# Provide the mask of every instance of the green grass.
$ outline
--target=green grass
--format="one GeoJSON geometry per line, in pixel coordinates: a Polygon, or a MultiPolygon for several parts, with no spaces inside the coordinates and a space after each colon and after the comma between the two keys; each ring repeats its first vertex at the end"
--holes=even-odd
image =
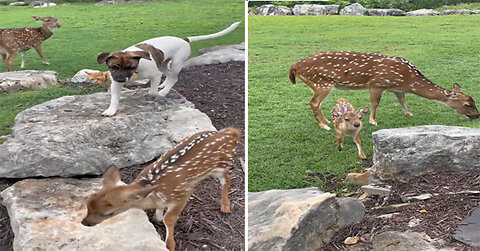
{"type": "MultiPolygon", "coordinates": [[[[96,6],[91,3],[82,3],[45,8],[35,9],[27,7],[10,7],[0,6],[0,28],[25,27],[39,27],[41,23],[34,21],[30,16],[55,16],[62,26],[54,35],[43,43],[44,56],[50,62],[49,66],[42,65],[38,56],[33,49],[27,52],[26,69],[45,70],[53,70],[59,72],[61,79],[70,78],[78,71],[85,68],[102,70],[106,70],[106,66],[97,64],[96,57],[100,52],[122,50],[134,44],[150,38],[161,36],[175,36],[182,37],[209,34],[217,32],[227,27],[235,21],[243,21],[235,31],[217,39],[206,40],[192,43],[192,56],[196,56],[199,48],[211,47],[215,45],[239,43],[244,41],[244,1],[238,0],[208,0],[176,1],[165,1],[112,5],[96,6]]],[[[0,135],[9,133],[15,116],[20,111],[45,101],[65,95],[81,94],[87,91],[70,88],[49,88],[49,89],[12,95],[0,95],[0,135]]],[[[22,57],[18,56],[13,63],[14,70],[19,70],[22,57]]],[[[6,70],[4,64],[0,62],[0,73],[6,70]]],[[[99,91],[95,89],[87,92],[99,91]]]]}
{"type": "Polygon", "coordinates": [[[466,4],[460,4],[452,6],[443,6],[437,9],[439,11],[441,11],[449,9],[463,9],[476,10],[480,10],[480,3],[470,3],[466,4]]]}
{"type": "MultiPolygon", "coordinates": [[[[320,51],[352,50],[378,53],[405,57],[415,64],[430,80],[443,87],[451,89],[453,83],[457,82],[462,86],[464,91],[478,101],[480,100],[480,43],[480,33],[477,28],[480,19],[478,15],[465,16],[401,17],[289,16],[249,16],[249,83],[248,87],[249,135],[249,191],[259,191],[271,189],[284,189],[314,186],[324,188],[322,180],[306,182],[304,171],[308,170],[341,179],[349,172],[362,170],[364,166],[358,157],[356,147],[351,138],[346,138],[343,152],[336,150],[335,136],[333,131],[326,131],[318,127],[308,103],[312,95],[310,90],[304,83],[297,79],[297,86],[293,86],[288,79],[288,68],[300,59],[320,51]]],[[[380,129],[405,127],[432,124],[473,127],[480,127],[480,122],[467,120],[448,107],[412,94],[406,94],[407,104],[415,117],[408,118],[404,115],[392,93],[385,93],[377,112],[378,126],[369,125],[367,115],[363,120],[364,126],[361,134],[362,144],[367,157],[372,158],[371,133],[380,129]]],[[[331,120],[330,111],[338,98],[345,98],[358,108],[370,106],[368,90],[352,91],[338,90],[333,91],[323,104],[323,112],[331,120]]]]}

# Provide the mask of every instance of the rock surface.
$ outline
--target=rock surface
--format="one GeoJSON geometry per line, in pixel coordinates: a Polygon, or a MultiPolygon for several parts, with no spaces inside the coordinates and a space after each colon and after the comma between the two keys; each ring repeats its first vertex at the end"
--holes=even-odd
{"type": "Polygon", "coordinates": [[[83,69],[79,71],[71,78],[67,80],[69,81],[67,82],[76,83],[95,83],[90,78],[85,72],[101,72],[98,70],[87,69],[83,69]]]}
{"type": "Polygon", "coordinates": [[[35,90],[43,88],[50,86],[58,85],[59,76],[57,72],[51,71],[45,71],[25,70],[27,71],[22,71],[6,72],[0,73],[0,94],[8,94],[17,92],[28,89],[35,90]]]}
{"type": "Polygon", "coordinates": [[[362,203],[355,199],[351,198],[337,199],[334,194],[322,192],[316,188],[307,188],[305,189],[277,190],[249,193],[249,201],[248,205],[249,209],[248,250],[317,250],[329,243],[336,231],[343,227],[360,221],[364,215],[364,207],[362,203]]]}
{"type": "Polygon", "coordinates": [[[459,225],[453,236],[457,240],[466,244],[472,247],[480,248],[480,207],[477,207],[472,213],[472,214],[463,220],[459,225]]]}
{"type": "Polygon", "coordinates": [[[407,16],[429,16],[438,15],[441,13],[436,10],[430,9],[418,9],[420,10],[411,11],[406,13],[407,16]]]}
{"type": "Polygon", "coordinates": [[[406,14],[405,12],[399,9],[369,9],[368,8],[367,13],[369,16],[405,16],[406,14]]]}
{"type": "Polygon", "coordinates": [[[266,5],[261,5],[260,7],[256,8],[254,12],[252,13],[255,15],[262,15],[266,16],[275,15],[293,15],[292,9],[288,7],[284,6],[279,6],[268,4],[266,5]]]}
{"type": "Polygon", "coordinates": [[[29,4],[25,2],[13,2],[8,5],[10,6],[26,6],[29,4]]]}
{"type": "Polygon", "coordinates": [[[188,68],[193,66],[202,65],[225,63],[233,61],[245,61],[245,47],[243,43],[242,44],[222,46],[217,46],[215,47],[202,49],[200,56],[195,57],[188,60],[184,63],[183,68],[188,68]]]}
{"type": "Polygon", "coordinates": [[[347,6],[342,9],[339,14],[342,15],[363,16],[368,14],[367,9],[362,6],[362,5],[358,3],[354,3],[352,4],[347,6]]]}
{"type": "Polygon", "coordinates": [[[294,6],[293,11],[294,15],[334,15],[338,14],[339,5],[327,5],[307,4],[299,4],[294,6]]]}
{"type": "Polygon", "coordinates": [[[41,176],[47,177],[54,176],[67,177],[86,174],[101,174],[109,166],[113,164],[120,168],[145,163],[157,157],[179,142],[183,138],[200,131],[215,129],[206,115],[195,109],[193,105],[182,96],[173,90],[164,98],[159,98],[155,101],[149,101],[143,96],[148,90],[140,90],[122,92],[119,110],[114,117],[104,117],[100,114],[109,106],[110,94],[104,93],[97,93],[88,95],[66,96],[38,105],[24,111],[17,115],[13,129],[13,138],[0,145],[0,177],[13,177],[17,178],[41,176]]]}
{"type": "Polygon", "coordinates": [[[383,180],[397,180],[404,181],[413,176],[419,176],[429,172],[438,171],[459,171],[480,170],[480,129],[432,125],[430,126],[424,126],[405,128],[379,130],[372,134],[374,148],[373,165],[372,172],[383,180]]]}
{"type": "Polygon", "coordinates": [[[455,10],[445,10],[440,13],[440,15],[464,15],[477,14],[476,12],[472,10],[462,9],[457,9],[455,10]]]}
{"type": "Polygon", "coordinates": [[[432,251],[436,250],[441,251],[454,250],[452,249],[438,249],[433,245],[436,241],[431,239],[427,234],[421,233],[408,231],[406,232],[388,231],[379,234],[375,236],[372,242],[373,251],[409,251],[413,250],[424,251],[432,251]]]}
{"type": "Polygon", "coordinates": [[[137,209],[132,209],[109,219],[93,227],[83,226],[80,222],[86,214],[86,200],[91,194],[101,188],[101,179],[66,179],[54,178],[52,179],[29,179],[18,182],[0,193],[7,208],[15,238],[13,245],[14,250],[143,250],[166,250],[165,244],[151,223],[143,210],[137,209]]]}

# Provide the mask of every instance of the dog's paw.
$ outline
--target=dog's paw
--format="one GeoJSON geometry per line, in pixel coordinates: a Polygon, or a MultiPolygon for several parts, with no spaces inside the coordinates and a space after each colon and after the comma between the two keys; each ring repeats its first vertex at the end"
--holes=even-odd
{"type": "Polygon", "coordinates": [[[161,97],[165,97],[169,92],[169,90],[167,91],[164,89],[162,89],[159,93],[158,91],[158,95],[161,97]]]}
{"type": "Polygon", "coordinates": [[[116,111],[116,109],[110,108],[109,108],[101,114],[104,116],[110,116],[108,117],[115,115],[116,111]]]}
{"type": "Polygon", "coordinates": [[[150,101],[154,101],[155,100],[159,97],[160,97],[158,93],[156,92],[148,92],[144,95],[146,99],[146,100],[150,101]]]}

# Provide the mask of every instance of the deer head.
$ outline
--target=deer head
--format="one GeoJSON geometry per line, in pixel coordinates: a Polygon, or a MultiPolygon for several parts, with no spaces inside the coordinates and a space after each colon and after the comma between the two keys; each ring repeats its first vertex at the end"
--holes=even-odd
{"type": "Polygon", "coordinates": [[[43,27],[48,29],[51,33],[54,33],[56,29],[60,28],[61,26],[57,21],[57,19],[56,18],[51,16],[49,17],[43,17],[33,16],[32,18],[36,21],[40,21],[43,23],[43,27]]]}
{"type": "Polygon", "coordinates": [[[453,109],[460,114],[464,115],[470,119],[476,119],[480,117],[480,114],[477,109],[474,100],[469,96],[463,93],[461,87],[456,82],[453,86],[453,91],[446,91],[445,94],[447,97],[447,99],[444,103],[453,109]]]}
{"type": "Polygon", "coordinates": [[[148,185],[145,183],[138,183],[127,185],[123,185],[119,184],[120,178],[120,173],[117,167],[111,165],[105,172],[103,176],[103,188],[89,197],[87,204],[87,216],[80,223],[86,226],[93,226],[102,222],[107,219],[119,214],[133,207],[158,187],[156,186],[148,185]]]}

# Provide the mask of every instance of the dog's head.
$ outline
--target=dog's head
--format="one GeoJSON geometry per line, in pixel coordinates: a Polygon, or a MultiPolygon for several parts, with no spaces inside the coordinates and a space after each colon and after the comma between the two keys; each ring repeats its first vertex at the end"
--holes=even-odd
{"type": "Polygon", "coordinates": [[[151,60],[148,52],[144,51],[130,51],[124,52],[119,51],[115,52],[104,52],[98,55],[97,60],[98,64],[102,64],[106,63],[112,78],[114,81],[122,83],[128,81],[137,70],[140,59],[151,60]]]}

